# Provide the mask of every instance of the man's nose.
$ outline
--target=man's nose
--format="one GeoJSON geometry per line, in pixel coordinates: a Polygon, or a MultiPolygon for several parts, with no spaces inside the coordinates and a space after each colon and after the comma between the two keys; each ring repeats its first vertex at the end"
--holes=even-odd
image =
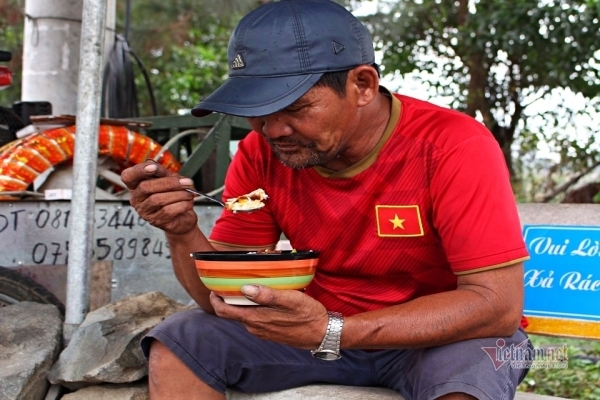
{"type": "Polygon", "coordinates": [[[290,125],[286,122],[286,118],[281,112],[277,112],[263,117],[253,119],[261,125],[261,131],[266,137],[270,139],[275,140],[279,138],[291,135],[294,132],[290,125]]]}

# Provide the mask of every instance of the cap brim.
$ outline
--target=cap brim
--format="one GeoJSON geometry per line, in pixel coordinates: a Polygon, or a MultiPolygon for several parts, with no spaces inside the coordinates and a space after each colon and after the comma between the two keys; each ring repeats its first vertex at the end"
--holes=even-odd
{"type": "Polygon", "coordinates": [[[294,76],[266,77],[242,77],[238,76],[228,78],[223,85],[193,108],[191,114],[200,118],[213,112],[245,117],[257,117],[272,114],[290,105],[305,94],[321,77],[323,73],[294,76]]]}

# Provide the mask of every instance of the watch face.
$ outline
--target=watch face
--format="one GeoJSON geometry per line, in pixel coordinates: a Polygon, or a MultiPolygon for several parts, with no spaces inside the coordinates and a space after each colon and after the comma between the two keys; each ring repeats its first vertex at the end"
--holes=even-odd
{"type": "Polygon", "coordinates": [[[324,360],[330,361],[340,359],[341,355],[338,353],[334,351],[330,350],[323,350],[319,351],[315,351],[313,354],[314,357],[319,359],[324,360]]]}

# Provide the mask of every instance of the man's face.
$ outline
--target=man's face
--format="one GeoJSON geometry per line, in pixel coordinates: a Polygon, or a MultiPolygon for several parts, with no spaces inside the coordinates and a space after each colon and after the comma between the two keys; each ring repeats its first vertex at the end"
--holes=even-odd
{"type": "Polygon", "coordinates": [[[327,167],[327,164],[339,157],[347,147],[348,134],[356,117],[356,110],[347,97],[341,99],[338,94],[329,87],[314,87],[294,103],[281,111],[263,117],[247,118],[253,130],[264,136],[276,156],[284,165],[296,169],[300,169],[319,165],[327,167]]]}

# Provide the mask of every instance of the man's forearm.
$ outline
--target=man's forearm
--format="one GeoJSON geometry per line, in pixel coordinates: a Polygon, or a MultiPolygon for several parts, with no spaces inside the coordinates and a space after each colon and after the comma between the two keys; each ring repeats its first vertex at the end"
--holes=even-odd
{"type": "Polygon", "coordinates": [[[464,290],[457,290],[419,298],[404,304],[356,315],[346,319],[342,336],[342,348],[418,348],[442,345],[462,340],[481,337],[510,336],[518,327],[521,314],[507,309],[495,309],[477,293],[464,290]]]}
{"type": "Polygon", "coordinates": [[[518,264],[459,278],[459,286],[457,290],[420,297],[406,303],[374,311],[358,314],[347,318],[342,335],[342,348],[410,348],[435,346],[473,338],[511,336],[519,326],[523,308],[523,264],[518,264]]]}
{"type": "Polygon", "coordinates": [[[189,233],[182,235],[178,235],[166,234],[170,250],[174,272],[178,280],[185,290],[205,312],[215,313],[209,301],[209,297],[210,291],[204,286],[199,278],[195,265],[194,259],[189,255],[193,252],[200,251],[214,251],[214,248],[198,228],[196,228],[189,233]]]}

